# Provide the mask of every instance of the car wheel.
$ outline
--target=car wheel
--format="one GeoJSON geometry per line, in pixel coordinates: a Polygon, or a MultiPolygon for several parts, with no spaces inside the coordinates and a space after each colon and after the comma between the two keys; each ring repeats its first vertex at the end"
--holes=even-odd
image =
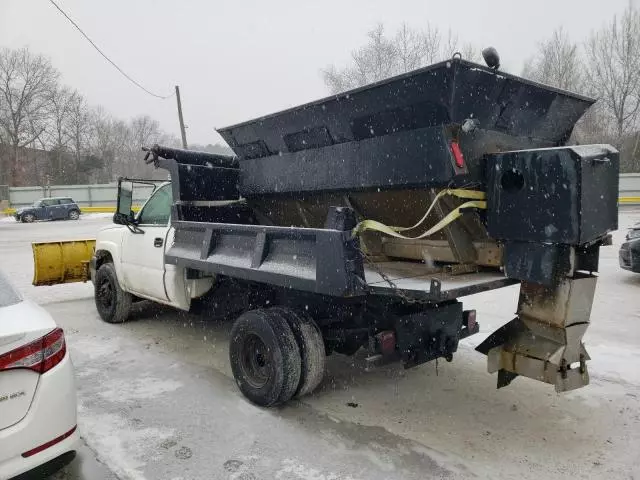
{"type": "Polygon", "coordinates": [[[71,220],[78,220],[80,216],[80,212],[77,210],[71,210],[68,215],[68,218],[71,220]]]}
{"type": "Polygon", "coordinates": [[[21,221],[24,223],[30,223],[34,222],[35,218],[34,214],[28,213],[27,214],[23,214],[21,217],[21,221]]]}
{"type": "Polygon", "coordinates": [[[326,358],[326,351],[322,335],[320,330],[314,321],[308,316],[303,313],[298,313],[293,310],[286,308],[277,307],[273,309],[286,319],[293,333],[301,355],[301,378],[295,396],[303,396],[310,393],[318,387],[324,377],[326,358]]]}
{"type": "Polygon", "coordinates": [[[132,295],[121,289],[116,275],[115,266],[111,263],[104,263],[98,269],[95,276],[94,287],[94,297],[97,310],[102,320],[108,323],[122,323],[127,320],[131,309],[132,301],[132,295]]]}
{"type": "Polygon", "coordinates": [[[296,393],[300,381],[301,367],[301,359],[294,335],[285,318],[277,312],[261,309],[247,311],[239,317],[232,327],[229,354],[233,375],[240,390],[246,398],[257,405],[267,407],[286,402],[296,393]]]}

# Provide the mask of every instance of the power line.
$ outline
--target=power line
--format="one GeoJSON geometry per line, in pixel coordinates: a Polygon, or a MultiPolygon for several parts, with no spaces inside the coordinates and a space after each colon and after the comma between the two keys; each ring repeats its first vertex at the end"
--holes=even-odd
{"type": "Polygon", "coordinates": [[[103,52],[80,27],[75,21],[70,18],[54,0],[49,0],[52,5],[71,23],[100,54],[105,59],[114,67],[126,78],[135,85],[151,96],[162,99],[166,99],[172,96],[175,93],[165,96],[158,95],[150,91],[143,86],[131,77],[125,72],[104,53],[103,52]]]}

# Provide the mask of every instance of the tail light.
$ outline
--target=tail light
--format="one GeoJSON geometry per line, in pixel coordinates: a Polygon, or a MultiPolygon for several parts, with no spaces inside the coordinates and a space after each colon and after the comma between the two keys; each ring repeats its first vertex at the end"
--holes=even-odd
{"type": "Polygon", "coordinates": [[[457,167],[459,168],[463,168],[464,166],[464,158],[462,152],[458,143],[456,142],[451,142],[451,150],[457,167]]]}
{"type": "Polygon", "coordinates": [[[66,353],[66,345],[63,330],[57,327],[56,329],[37,340],[7,353],[0,355],[0,371],[23,368],[31,370],[41,374],[46,372],[58,364],[64,357],[66,353]]]}

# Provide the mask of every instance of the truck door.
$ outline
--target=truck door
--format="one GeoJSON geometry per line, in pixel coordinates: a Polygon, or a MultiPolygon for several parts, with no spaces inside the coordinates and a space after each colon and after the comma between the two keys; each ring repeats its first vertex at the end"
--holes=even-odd
{"type": "Polygon", "coordinates": [[[147,201],[137,216],[137,225],[143,233],[128,232],[123,239],[121,259],[123,276],[126,289],[132,293],[151,299],[161,301],[168,301],[164,283],[165,270],[164,253],[168,233],[170,228],[169,224],[172,201],[171,184],[166,184],[156,190],[147,201]]]}

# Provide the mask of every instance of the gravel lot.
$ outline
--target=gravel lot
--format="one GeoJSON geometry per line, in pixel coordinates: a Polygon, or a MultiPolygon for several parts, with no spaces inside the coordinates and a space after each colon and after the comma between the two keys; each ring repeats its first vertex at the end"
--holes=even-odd
{"type": "Polygon", "coordinates": [[[591,322],[585,341],[590,355],[591,386],[560,396],[550,386],[519,378],[500,392],[495,389],[496,378],[486,373],[485,358],[472,349],[497,327],[511,319],[516,308],[517,286],[464,298],[465,308],[477,308],[482,333],[465,340],[452,363],[429,364],[406,371],[396,364],[366,372],[361,357],[331,356],[325,380],[317,393],[280,409],[261,410],[246,402],[235,387],[227,360],[227,337],[231,322],[217,322],[151,305],[142,305],[127,325],[109,325],[100,321],[94,308],[91,284],[31,287],[32,265],[30,242],[95,237],[97,230],[111,220],[104,216],[84,216],[80,221],[22,224],[0,218],[0,267],[12,277],[24,294],[45,306],[66,331],[78,379],[79,425],[86,444],[76,461],[56,477],[62,479],[308,479],[519,478],[528,479],[579,478],[640,478],[640,300],[640,276],[618,269],[617,252],[627,227],[640,220],[640,210],[625,208],[620,214],[620,230],[614,234],[614,245],[601,249],[601,270],[591,322]]]}

